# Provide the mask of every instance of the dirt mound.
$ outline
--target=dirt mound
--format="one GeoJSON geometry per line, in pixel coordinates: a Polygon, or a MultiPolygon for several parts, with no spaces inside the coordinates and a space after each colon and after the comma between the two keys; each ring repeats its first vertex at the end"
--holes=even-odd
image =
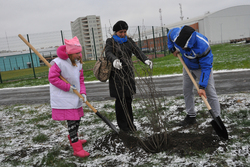
{"type": "Polygon", "coordinates": [[[220,146],[219,143],[220,141],[218,137],[217,136],[213,136],[209,133],[202,134],[182,133],[177,132],[173,132],[168,134],[168,141],[167,145],[165,149],[168,153],[176,153],[180,156],[182,157],[188,155],[193,155],[196,153],[201,152],[205,152],[209,154],[213,152],[220,146]]]}
{"type": "Polygon", "coordinates": [[[218,147],[222,146],[218,143],[221,141],[217,135],[213,131],[212,127],[208,127],[205,129],[197,129],[196,133],[191,132],[185,133],[178,131],[173,131],[163,135],[163,133],[151,136],[145,139],[140,139],[135,136],[131,133],[126,133],[120,132],[119,134],[113,133],[107,135],[102,138],[97,139],[94,145],[94,150],[98,150],[107,153],[112,152],[116,152],[117,155],[122,154],[129,150],[130,153],[137,154],[138,157],[141,154],[146,154],[142,153],[141,149],[144,149],[148,153],[155,153],[163,151],[166,151],[167,154],[177,154],[181,157],[188,155],[194,155],[201,152],[205,152],[209,154],[213,153],[218,147]],[[155,148],[155,141],[161,142],[161,148],[155,148]],[[167,135],[167,138],[164,138],[164,135],[167,135]],[[148,151],[148,149],[152,150],[154,151],[148,151]],[[157,138],[157,140],[154,139],[157,138]]]}

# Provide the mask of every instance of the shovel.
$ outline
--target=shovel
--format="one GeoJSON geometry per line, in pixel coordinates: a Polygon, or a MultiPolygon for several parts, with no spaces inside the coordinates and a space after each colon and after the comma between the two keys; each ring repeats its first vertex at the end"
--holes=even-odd
{"type": "MultiPolygon", "coordinates": [[[[223,138],[227,140],[228,140],[228,133],[220,117],[221,116],[215,117],[215,116],[207,100],[204,96],[201,96],[201,97],[203,100],[211,115],[213,119],[211,122],[212,126],[213,127],[215,131],[218,136],[223,138]]],[[[199,90],[199,88],[197,84],[189,70],[182,58],[178,53],[177,55],[185,69],[193,83],[197,90],[198,92],[199,90]]]]}
{"type": "MultiPolygon", "coordinates": [[[[102,115],[87,101],[85,102],[88,107],[92,109],[93,112],[95,112],[95,114],[99,117],[113,130],[117,133],[119,133],[119,132],[116,128],[106,117],[102,115]]],[[[32,49],[37,56],[50,68],[51,66],[51,64],[36,50],[24,37],[20,34],[18,35],[21,40],[31,49],[32,49]]],[[[73,90],[74,92],[78,97],[83,99],[84,100],[83,96],[76,90],[73,90]]],[[[64,82],[69,83],[63,76],[60,76],[60,80],[61,78],[64,82]]]]}

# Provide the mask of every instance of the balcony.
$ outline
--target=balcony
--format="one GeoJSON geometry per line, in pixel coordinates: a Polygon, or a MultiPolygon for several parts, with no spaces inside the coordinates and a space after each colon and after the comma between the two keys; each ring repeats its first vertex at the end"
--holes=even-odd
{"type": "Polygon", "coordinates": [[[91,47],[91,43],[86,43],[85,46],[87,47],[91,47]]]}

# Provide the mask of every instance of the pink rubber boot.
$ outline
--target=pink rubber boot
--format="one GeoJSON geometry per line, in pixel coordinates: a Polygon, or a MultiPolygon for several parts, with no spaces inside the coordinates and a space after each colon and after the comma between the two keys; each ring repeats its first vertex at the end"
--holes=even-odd
{"type": "MultiPolygon", "coordinates": [[[[88,141],[86,140],[77,140],[79,141],[83,144],[84,144],[88,141]]],[[[70,142],[71,147],[72,146],[72,142],[70,136],[68,134],[68,138],[70,142]]]]}
{"type": "Polygon", "coordinates": [[[74,149],[74,154],[72,155],[83,158],[84,157],[88,157],[90,154],[84,150],[83,149],[81,142],[78,140],[77,142],[73,143],[72,142],[73,151],[74,149]]]}

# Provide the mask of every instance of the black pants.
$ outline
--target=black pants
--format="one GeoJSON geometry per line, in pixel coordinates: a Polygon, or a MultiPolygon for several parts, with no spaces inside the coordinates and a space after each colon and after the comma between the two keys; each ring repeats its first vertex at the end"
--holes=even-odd
{"type": "Polygon", "coordinates": [[[119,128],[124,131],[135,131],[136,129],[135,125],[133,123],[132,103],[132,99],[131,97],[127,97],[122,99],[116,98],[115,104],[116,116],[116,117],[119,128]]]}
{"type": "Polygon", "coordinates": [[[67,120],[68,125],[68,129],[69,135],[71,139],[72,143],[74,143],[78,141],[78,134],[77,136],[79,126],[80,124],[80,120],[67,120]]]}

